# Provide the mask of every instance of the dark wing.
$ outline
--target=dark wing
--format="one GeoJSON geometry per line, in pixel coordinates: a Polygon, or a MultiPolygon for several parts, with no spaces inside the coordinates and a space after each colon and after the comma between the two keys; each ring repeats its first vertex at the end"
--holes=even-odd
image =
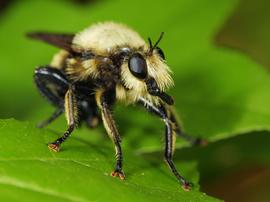
{"type": "Polygon", "coordinates": [[[27,36],[33,39],[35,39],[43,41],[60,48],[63,49],[64,49],[70,52],[72,51],[71,44],[72,46],[72,41],[75,35],[73,34],[61,34],[55,33],[37,32],[29,32],[31,33],[27,33],[27,36]]]}

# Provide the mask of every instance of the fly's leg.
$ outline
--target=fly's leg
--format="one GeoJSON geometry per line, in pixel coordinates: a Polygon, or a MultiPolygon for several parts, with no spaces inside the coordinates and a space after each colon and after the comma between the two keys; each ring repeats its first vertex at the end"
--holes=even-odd
{"type": "Polygon", "coordinates": [[[182,187],[185,191],[189,191],[192,185],[190,182],[186,181],[186,180],[177,170],[175,165],[173,161],[174,145],[175,145],[176,135],[171,124],[169,119],[166,116],[164,112],[163,122],[164,121],[166,126],[165,135],[165,151],[164,155],[166,163],[168,164],[171,170],[182,186],[182,187]]]}
{"type": "Polygon", "coordinates": [[[208,141],[204,139],[196,137],[194,137],[182,131],[180,126],[179,121],[178,122],[174,111],[171,107],[167,107],[167,110],[168,116],[170,120],[174,127],[174,129],[177,135],[187,141],[193,145],[197,145],[204,146],[208,144],[208,141]]]}
{"type": "Polygon", "coordinates": [[[64,111],[64,109],[62,108],[58,108],[47,120],[41,122],[36,126],[40,128],[41,128],[45,127],[51,123],[59,117],[64,111]]]}
{"type": "Polygon", "coordinates": [[[191,189],[192,184],[189,182],[178,172],[173,160],[174,147],[176,138],[176,133],[177,131],[175,126],[174,128],[174,122],[170,118],[168,112],[168,110],[166,106],[156,106],[143,98],[140,98],[140,104],[143,104],[147,110],[157,115],[162,119],[165,124],[165,149],[164,156],[165,160],[172,172],[175,176],[181,185],[184,190],[187,191],[191,189]]]}
{"type": "Polygon", "coordinates": [[[37,125],[37,126],[41,128],[46,126],[52,122],[61,115],[64,111],[64,97],[69,87],[68,81],[64,74],[58,69],[48,66],[44,66],[46,67],[40,67],[36,68],[34,75],[34,80],[37,87],[42,96],[46,98],[49,102],[57,108],[53,115],[46,120],[37,125]]]}
{"type": "Polygon", "coordinates": [[[97,92],[96,97],[97,102],[100,109],[102,118],[103,124],[108,134],[114,143],[115,149],[116,162],[114,171],[110,175],[114,177],[118,177],[122,180],[126,179],[125,178],[125,175],[122,169],[122,161],[123,159],[121,145],[121,139],[118,131],[115,124],[113,117],[112,118],[111,105],[112,103],[115,98],[115,96],[114,92],[110,91],[107,91],[103,92],[97,92]]]}
{"type": "Polygon", "coordinates": [[[38,67],[35,71],[34,78],[36,85],[43,96],[52,104],[57,108],[56,112],[47,120],[41,123],[40,126],[43,127],[47,125],[61,115],[63,111],[65,111],[68,127],[63,136],[59,138],[53,142],[48,144],[48,147],[52,150],[56,152],[60,150],[60,145],[69,137],[73,130],[74,130],[77,118],[77,104],[74,92],[74,86],[69,84],[68,80],[62,72],[58,69],[48,66],[43,67],[38,67]]]}
{"type": "MultiPolygon", "coordinates": [[[[204,146],[208,144],[207,140],[201,138],[195,137],[192,136],[182,131],[182,130],[175,114],[174,110],[169,106],[167,106],[165,110],[168,119],[172,125],[174,132],[180,137],[187,141],[193,145],[199,145],[204,146]]],[[[143,98],[140,98],[139,100],[139,104],[143,106],[150,112],[162,118],[164,116],[161,112],[159,108],[155,106],[151,103],[143,98]]]]}
{"type": "Polygon", "coordinates": [[[61,144],[70,136],[76,125],[77,121],[77,106],[76,97],[74,92],[74,88],[72,85],[67,92],[66,92],[64,105],[65,107],[65,113],[67,121],[68,127],[64,134],[53,142],[48,144],[49,149],[50,149],[53,151],[58,152],[60,149],[61,144]]]}

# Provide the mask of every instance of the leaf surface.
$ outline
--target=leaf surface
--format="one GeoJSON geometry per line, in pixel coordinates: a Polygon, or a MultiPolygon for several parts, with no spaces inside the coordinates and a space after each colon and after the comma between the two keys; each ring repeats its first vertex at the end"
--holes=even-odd
{"type": "MultiPolygon", "coordinates": [[[[196,185],[192,191],[188,192],[182,190],[161,158],[157,161],[153,160],[146,160],[137,156],[127,153],[125,163],[126,173],[127,177],[126,181],[121,181],[109,176],[114,164],[114,154],[111,148],[106,144],[93,143],[88,137],[75,138],[63,147],[62,152],[56,153],[52,152],[47,149],[46,144],[49,140],[56,137],[55,133],[45,130],[38,129],[28,122],[20,122],[13,120],[2,120],[0,123],[0,186],[1,190],[0,197],[0,201],[18,201],[23,198],[32,201],[70,201],[82,202],[91,201],[136,201],[140,200],[147,201],[218,201],[198,191],[198,185],[196,185]]],[[[184,175],[194,182],[198,181],[198,175],[194,162],[183,162],[178,164],[181,168],[184,175]]]]}

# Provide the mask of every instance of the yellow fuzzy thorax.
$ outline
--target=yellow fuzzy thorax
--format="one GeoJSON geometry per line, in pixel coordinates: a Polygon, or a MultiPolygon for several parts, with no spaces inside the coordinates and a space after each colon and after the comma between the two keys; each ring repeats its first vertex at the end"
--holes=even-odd
{"type": "MultiPolygon", "coordinates": [[[[142,97],[154,104],[159,105],[160,101],[160,98],[150,95],[147,91],[147,87],[144,81],[137,78],[133,76],[129,70],[127,61],[125,61],[120,68],[120,76],[121,80],[119,82],[116,86],[116,98],[121,101],[125,102],[128,104],[135,103],[142,97]]],[[[102,63],[100,60],[91,59],[83,61],[78,60],[74,58],[66,58],[66,66],[65,71],[68,78],[74,81],[81,81],[89,79],[93,79],[94,80],[99,77],[100,68],[103,67],[99,65],[102,63]]],[[[173,81],[170,75],[170,70],[166,63],[156,54],[152,54],[151,56],[147,56],[146,58],[148,73],[149,76],[155,79],[159,88],[163,91],[165,91],[173,86],[173,81]]],[[[61,51],[53,58],[55,59],[51,62],[55,67],[59,67],[63,63],[60,59],[63,55],[67,56],[66,52],[61,51]]]]}
{"type": "MultiPolygon", "coordinates": [[[[148,77],[154,78],[160,90],[164,91],[173,86],[173,81],[171,77],[171,71],[166,63],[155,50],[150,55],[148,51],[150,46],[140,37],[140,35],[131,29],[124,25],[110,22],[105,23],[101,23],[93,25],[79,33],[73,38],[73,49],[79,52],[90,51],[96,56],[90,59],[84,60],[76,59],[78,58],[69,57],[67,52],[63,50],[56,54],[51,64],[56,67],[63,67],[63,63],[65,63],[65,71],[68,78],[74,81],[81,81],[89,79],[95,80],[100,77],[100,72],[105,65],[112,65],[112,61],[108,58],[121,48],[126,47],[134,51],[138,51],[145,59],[147,66],[148,77]]],[[[132,75],[129,69],[127,60],[124,60],[121,66],[115,68],[120,68],[120,79],[116,86],[116,98],[121,101],[128,103],[134,103],[138,101],[140,97],[142,97],[154,104],[158,105],[162,101],[158,97],[150,95],[147,91],[147,87],[145,81],[139,79],[132,75]]]]}

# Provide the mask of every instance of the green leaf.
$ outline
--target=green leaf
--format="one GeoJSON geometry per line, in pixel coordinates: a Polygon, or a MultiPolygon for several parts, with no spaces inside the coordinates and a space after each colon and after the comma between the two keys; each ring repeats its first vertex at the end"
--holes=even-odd
{"type": "MultiPolygon", "coordinates": [[[[198,147],[178,149],[175,153],[174,162],[179,162],[189,160],[197,161],[197,165],[200,175],[200,180],[201,190],[212,196],[221,198],[225,201],[269,201],[270,195],[269,191],[270,185],[270,177],[269,173],[270,169],[270,149],[269,145],[270,137],[270,133],[265,131],[260,132],[254,132],[237,136],[216,142],[211,144],[207,147],[198,147]]],[[[146,153],[142,155],[144,159],[148,159],[156,157],[162,154],[161,152],[155,152],[151,153],[146,153]]]]}
{"type": "MultiPolygon", "coordinates": [[[[95,201],[136,201],[140,200],[147,201],[218,201],[198,191],[198,185],[196,185],[192,191],[186,192],[180,188],[174,177],[170,175],[169,170],[161,158],[157,161],[144,159],[133,155],[127,152],[125,163],[127,178],[124,182],[109,176],[114,164],[112,148],[105,143],[101,142],[97,143],[90,141],[89,136],[84,136],[79,138],[75,138],[64,146],[62,152],[56,153],[49,151],[45,144],[56,137],[55,133],[48,131],[39,129],[27,122],[20,122],[13,120],[1,120],[0,123],[0,185],[1,190],[0,195],[0,201],[17,201],[27,198],[28,201],[74,201],[78,202],[95,201]]],[[[194,182],[198,180],[198,173],[196,172],[194,163],[178,163],[184,175],[194,182]]]]}

